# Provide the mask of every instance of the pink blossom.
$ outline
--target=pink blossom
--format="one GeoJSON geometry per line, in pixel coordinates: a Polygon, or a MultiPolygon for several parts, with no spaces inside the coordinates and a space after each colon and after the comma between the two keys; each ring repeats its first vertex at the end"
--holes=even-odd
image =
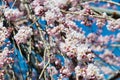
{"type": "Polygon", "coordinates": [[[109,41],[110,40],[109,36],[102,36],[102,35],[98,37],[98,43],[103,44],[107,44],[109,41]]]}
{"type": "Polygon", "coordinates": [[[16,19],[21,17],[22,15],[23,17],[23,12],[21,12],[17,9],[14,9],[6,8],[4,12],[4,14],[8,21],[9,20],[15,21],[16,19]]]}
{"type": "Polygon", "coordinates": [[[97,36],[97,35],[93,33],[89,33],[87,37],[88,38],[88,42],[91,42],[96,40],[97,36]]]}
{"type": "Polygon", "coordinates": [[[8,48],[6,46],[2,52],[1,54],[0,52],[0,68],[2,68],[6,62],[8,65],[12,60],[12,58],[9,58],[8,55],[10,52],[8,48]]]}
{"type": "Polygon", "coordinates": [[[80,66],[76,66],[75,71],[78,76],[81,76],[85,79],[96,79],[100,80],[103,79],[103,74],[100,74],[100,69],[96,66],[93,64],[88,64],[88,66],[83,68],[80,68],[80,66]]]}
{"type": "Polygon", "coordinates": [[[71,74],[70,70],[66,67],[62,67],[60,70],[60,74],[64,77],[69,77],[71,74]]]}
{"type": "Polygon", "coordinates": [[[36,8],[35,7],[43,5],[43,3],[47,0],[34,0],[31,4],[32,8],[36,8]]]}
{"type": "Polygon", "coordinates": [[[34,11],[36,15],[42,15],[44,11],[44,10],[43,6],[39,6],[35,7],[34,11]]]}
{"type": "Polygon", "coordinates": [[[98,28],[102,28],[105,24],[106,20],[105,22],[105,19],[97,19],[96,24],[98,27],[98,28]]]}
{"type": "Polygon", "coordinates": [[[21,43],[26,43],[28,38],[30,38],[32,34],[32,29],[31,28],[26,26],[22,26],[22,28],[21,26],[18,32],[14,37],[16,41],[18,44],[21,43]]]}
{"type": "Polygon", "coordinates": [[[2,26],[0,26],[0,46],[2,46],[4,42],[5,39],[7,38],[8,32],[6,28],[2,26]]]}
{"type": "Polygon", "coordinates": [[[113,31],[118,30],[116,29],[120,29],[120,22],[119,24],[120,19],[118,19],[114,21],[108,21],[107,29],[113,31]]]}

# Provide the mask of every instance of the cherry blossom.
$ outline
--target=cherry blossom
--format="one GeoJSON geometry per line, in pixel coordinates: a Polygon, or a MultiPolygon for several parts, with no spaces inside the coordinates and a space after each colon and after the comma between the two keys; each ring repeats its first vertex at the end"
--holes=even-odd
{"type": "Polygon", "coordinates": [[[26,26],[22,26],[22,28],[21,26],[18,32],[14,37],[16,41],[18,44],[21,43],[26,43],[28,38],[30,38],[32,34],[32,29],[31,28],[26,26]]]}
{"type": "Polygon", "coordinates": [[[96,79],[100,80],[103,79],[103,74],[100,74],[100,69],[96,66],[93,64],[89,64],[88,66],[84,68],[80,68],[80,66],[77,66],[75,69],[76,75],[81,76],[86,79],[96,79]]]}
{"type": "Polygon", "coordinates": [[[44,10],[43,6],[39,6],[35,7],[34,11],[36,15],[38,15],[42,14],[44,10]]]}
{"type": "Polygon", "coordinates": [[[0,36],[1,34],[0,39],[0,45],[1,47],[4,43],[4,41],[7,37],[8,32],[6,28],[2,26],[0,26],[0,36]]]}
{"type": "Polygon", "coordinates": [[[15,21],[16,19],[21,17],[23,14],[23,12],[21,12],[17,9],[13,9],[7,8],[4,10],[4,14],[6,18],[6,19],[15,21]]]}
{"type": "Polygon", "coordinates": [[[108,30],[114,31],[118,29],[120,29],[119,19],[115,20],[117,21],[109,21],[107,27],[108,30]]]}
{"type": "Polygon", "coordinates": [[[106,0],[102,6],[97,5],[103,1],[85,0],[17,0],[19,1],[13,0],[3,0],[2,4],[0,7],[0,70],[0,79],[2,80],[7,77],[13,80],[17,77],[17,79],[23,80],[25,79],[29,80],[33,79],[38,80],[44,79],[48,80],[52,80],[56,79],[61,80],[67,79],[74,80],[102,80],[106,79],[105,75],[109,75],[114,74],[114,69],[118,71],[120,64],[120,58],[115,50],[119,48],[119,45],[113,46],[115,44],[119,44],[120,40],[120,32],[119,34],[120,26],[119,12],[116,6],[118,4],[114,2],[110,2],[106,0]],[[18,68],[19,74],[14,72],[13,67],[18,68]],[[22,68],[21,65],[25,67],[25,72],[22,68]],[[110,10],[107,8],[115,9],[117,10],[110,10]],[[6,70],[10,67],[10,71],[6,70]],[[14,52],[15,49],[15,54],[10,54],[14,52]],[[16,61],[13,66],[14,60],[16,61]],[[25,65],[21,64],[25,62],[25,65]],[[9,72],[13,70],[13,73],[9,72]],[[16,59],[18,59],[18,63],[17,61],[16,59]],[[98,61],[96,60],[101,59],[98,61]]]}
{"type": "Polygon", "coordinates": [[[105,24],[106,21],[103,19],[97,19],[96,24],[99,28],[102,28],[105,24]]]}

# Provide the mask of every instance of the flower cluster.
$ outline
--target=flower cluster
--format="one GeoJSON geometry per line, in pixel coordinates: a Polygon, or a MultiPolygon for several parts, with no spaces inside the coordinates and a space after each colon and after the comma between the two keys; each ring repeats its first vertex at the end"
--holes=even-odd
{"type": "MultiPolygon", "coordinates": [[[[75,57],[77,55],[77,52],[76,52],[77,51],[77,48],[79,46],[81,41],[83,41],[85,39],[85,37],[83,33],[78,32],[72,29],[71,30],[68,30],[68,32],[66,32],[66,38],[65,38],[65,42],[62,42],[60,43],[60,48],[63,53],[66,53],[68,57],[69,56],[69,57],[75,57]]],[[[67,31],[67,30],[66,30],[67,31]]]]}
{"type": "Polygon", "coordinates": [[[67,56],[73,58],[77,57],[77,60],[79,61],[83,60],[84,61],[88,60],[86,61],[91,61],[92,60],[94,56],[92,52],[91,53],[91,48],[89,46],[91,45],[85,44],[84,45],[85,37],[83,32],[78,32],[71,28],[72,29],[66,30],[66,36],[65,40],[64,38],[65,42],[62,42],[58,45],[60,45],[60,49],[64,54],[65,52],[67,56]]]}
{"type": "Polygon", "coordinates": [[[55,21],[59,21],[60,19],[61,17],[62,19],[62,15],[59,8],[56,7],[52,9],[45,12],[45,20],[46,20],[48,25],[52,25],[51,24],[53,25],[55,21]]]}
{"type": "Polygon", "coordinates": [[[28,38],[30,38],[33,33],[32,32],[32,28],[25,26],[21,26],[19,29],[18,33],[14,36],[14,38],[17,44],[22,43],[26,43],[28,38]]]}
{"type": "Polygon", "coordinates": [[[8,32],[6,28],[2,26],[0,26],[0,45],[1,47],[4,43],[5,38],[6,39],[8,32]]]}
{"type": "Polygon", "coordinates": [[[23,12],[21,12],[17,9],[13,9],[7,8],[4,10],[4,15],[8,21],[9,20],[15,21],[16,19],[21,17],[22,15],[23,17],[23,12]]]}
{"type": "Polygon", "coordinates": [[[5,48],[4,49],[2,53],[0,53],[0,68],[3,67],[4,64],[7,58],[6,58],[8,55],[9,51],[7,47],[5,48]]]}
{"type": "Polygon", "coordinates": [[[120,28],[120,22],[119,24],[120,19],[118,19],[114,21],[109,21],[107,27],[108,30],[112,31],[119,30],[120,28]]]}
{"type": "Polygon", "coordinates": [[[47,0],[34,0],[31,4],[32,8],[34,8],[38,6],[43,5],[43,3],[47,0]]]}
{"type": "Polygon", "coordinates": [[[97,37],[98,36],[94,33],[89,33],[87,36],[87,41],[88,43],[92,43],[96,41],[97,37]]]}
{"type": "Polygon", "coordinates": [[[101,44],[99,45],[107,44],[110,40],[110,36],[104,36],[100,35],[98,38],[97,42],[101,44]]]}
{"type": "Polygon", "coordinates": [[[11,51],[6,47],[5,47],[2,52],[1,54],[0,52],[0,69],[2,69],[1,71],[0,72],[0,79],[3,80],[4,80],[4,72],[5,70],[1,68],[3,68],[4,67],[9,64],[14,62],[14,60],[10,57],[8,56],[13,53],[12,49],[11,51]]]}
{"type": "MultiPolygon", "coordinates": [[[[95,64],[96,57],[102,59],[107,64],[116,66],[120,66],[120,57],[118,57],[111,52],[113,51],[108,50],[110,44],[115,42],[119,43],[120,41],[120,32],[116,35],[103,35],[104,31],[102,31],[103,27],[107,24],[107,29],[111,31],[119,30],[120,28],[120,19],[112,19],[112,17],[108,16],[107,15],[109,11],[105,13],[101,14],[102,12],[98,10],[94,10],[94,7],[92,7],[88,4],[92,1],[83,2],[87,0],[18,0],[18,2],[14,2],[12,6],[9,6],[9,2],[13,2],[15,0],[4,0],[5,4],[8,8],[1,8],[0,15],[0,19],[1,21],[6,20],[6,22],[0,23],[0,46],[3,50],[1,54],[0,55],[0,68],[4,68],[4,65],[8,64],[13,61],[12,58],[10,58],[8,54],[13,52],[8,50],[14,47],[8,45],[14,43],[13,38],[13,36],[18,47],[17,48],[15,44],[13,44],[15,49],[21,50],[21,57],[23,57],[24,58],[27,65],[27,72],[28,70],[27,78],[30,79],[34,79],[33,76],[36,77],[36,80],[46,79],[50,80],[48,79],[54,80],[53,78],[57,76],[57,79],[61,79],[68,78],[71,80],[78,80],[78,78],[82,78],[79,80],[103,80],[104,78],[102,72],[100,71],[101,69],[104,73],[104,69],[108,71],[104,74],[112,73],[112,70],[107,67],[104,67],[98,63],[100,65],[95,64]],[[104,53],[100,55],[100,56],[94,53],[97,52],[104,53]],[[11,39],[10,40],[9,44],[5,43],[7,39],[11,39]],[[94,23],[96,24],[98,28],[95,28],[94,23]],[[35,19],[30,18],[29,14],[34,18],[35,19]],[[29,23],[33,23],[30,26],[29,28],[29,23]],[[27,54],[29,49],[30,54],[27,54]],[[17,7],[18,8],[13,9],[13,7],[17,7]],[[44,31],[42,28],[45,26],[44,31]],[[2,46],[4,42],[5,44],[6,45],[2,46]],[[40,75],[39,78],[41,79],[38,79],[38,75],[40,75]],[[43,21],[39,20],[43,18],[43,21]],[[4,46],[8,46],[6,47],[3,49],[4,46]],[[31,65],[32,67],[32,73],[31,70],[31,65]],[[4,23],[5,27],[3,25],[4,23]],[[85,30],[88,29],[90,30],[85,30]],[[30,41],[30,46],[29,44],[30,41]]],[[[0,80],[4,75],[4,71],[1,70],[0,75],[0,80]]],[[[22,80],[25,79],[16,75],[16,76],[22,80]]],[[[99,3],[99,1],[95,1],[95,3],[99,3]]],[[[18,65],[20,68],[22,67],[18,65]]],[[[17,56],[19,55],[14,55],[17,56]]]]}
{"type": "Polygon", "coordinates": [[[65,26],[61,24],[51,29],[49,27],[47,30],[48,34],[52,36],[56,36],[56,35],[60,34],[61,31],[63,31],[64,27],[65,26]]]}
{"type": "Polygon", "coordinates": [[[54,0],[46,0],[48,1],[44,2],[44,6],[49,9],[51,9],[55,7],[60,7],[58,8],[65,6],[67,4],[68,0],[56,0],[58,1],[54,0]]]}
{"type": "Polygon", "coordinates": [[[83,77],[85,79],[90,79],[97,80],[95,79],[99,80],[103,79],[103,75],[100,73],[100,69],[96,66],[93,64],[88,64],[88,66],[83,68],[82,68],[79,66],[76,67],[75,70],[76,75],[79,76],[83,77]]]}
{"type": "Polygon", "coordinates": [[[60,70],[60,78],[64,79],[62,78],[67,77],[68,77],[72,74],[68,68],[66,67],[62,67],[60,70]]]}
{"type": "Polygon", "coordinates": [[[84,44],[82,44],[78,47],[77,48],[77,60],[80,61],[92,61],[92,60],[94,57],[94,55],[91,51],[91,50],[88,45],[84,44]]]}
{"type": "Polygon", "coordinates": [[[43,6],[37,6],[37,8],[36,6],[34,10],[35,14],[36,15],[42,15],[44,11],[44,10],[43,6]]]}
{"type": "Polygon", "coordinates": [[[102,28],[105,24],[106,20],[104,19],[97,19],[96,24],[98,27],[98,28],[102,28]]]}
{"type": "Polygon", "coordinates": [[[13,60],[10,56],[9,58],[9,54],[13,53],[13,51],[10,51],[6,46],[2,52],[1,54],[0,52],[0,68],[2,68],[6,62],[8,64],[12,62],[13,62],[13,60]]]}

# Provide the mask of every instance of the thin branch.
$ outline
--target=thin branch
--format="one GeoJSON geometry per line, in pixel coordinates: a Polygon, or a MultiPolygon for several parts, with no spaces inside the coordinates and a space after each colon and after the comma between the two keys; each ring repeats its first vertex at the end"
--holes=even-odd
{"type": "MultiPolygon", "coordinates": [[[[83,16],[91,16],[95,18],[105,19],[112,20],[114,20],[112,18],[108,17],[105,18],[105,17],[98,15],[94,14],[96,15],[93,15],[83,14],[83,16]]],[[[77,15],[81,14],[81,11],[72,12],[70,11],[61,10],[61,12],[68,14],[68,13],[77,15]]],[[[92,9],[94,8],[92,7],[91,7],[92,9]]],[[[97,10],[96,7],[95,9],[97,10]]]]}
{"type": "Polygon", "coordinates": [[[109,9],[102,8],[98,7],[95,7],[91,6],[90,8],[95,11],[100,12],[104,12],[110,15],[116,14],[115,15],[119,17],[120,17],[120,11],[109,9]]]}
{"type": "Polygon", "coordinates": [[[11,8],[13,8],[17,0],[14,0],[14,1],[11,8]]]}
{"type": "Polygon", "coordinates": [[[44,67],[39,77],[40,80],[42,76],[43,74],[43,73],[49,64],[50,63],[50,59],[44,67]]]}
{"type": "Polygon", "coordinates": [[[98,0],[101,2],[105,2],[109,3],[120,6],[120,4],[114,1],[110,0],[98,0]]]}
{"type": "Polygon", "coordinates": [[[110,46],[115,47],[120,47],[120,44],[113,44],[110,46]]]}
{"type": "Polygon", "coordinates": [[[107,79],[109,80],[115,80],[119,78],[120,78],[120,70],[116,71],[114,71],[116,72],[107,79]]]}

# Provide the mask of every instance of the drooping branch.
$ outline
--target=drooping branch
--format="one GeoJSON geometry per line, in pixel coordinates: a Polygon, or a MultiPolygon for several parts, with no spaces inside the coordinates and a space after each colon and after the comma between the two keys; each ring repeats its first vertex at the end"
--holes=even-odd
{"type": "Polygon", "coordinates": [[[114,74],[110,76],[108,80],[115,80],[119,78],[120,78],[120,70],[117,71],[116,70],[114,74]]]}
{"type": "Polygon", "coordinates": [[[120,18],[120,11],[109,9],[102,8],[98,7],[92,7],[91,5],[91,9],[97,12],[105,13],[103,12],[108,13],[106,14],[113,16],[111,15],[116,16],[119,18],[120,18]]]}

